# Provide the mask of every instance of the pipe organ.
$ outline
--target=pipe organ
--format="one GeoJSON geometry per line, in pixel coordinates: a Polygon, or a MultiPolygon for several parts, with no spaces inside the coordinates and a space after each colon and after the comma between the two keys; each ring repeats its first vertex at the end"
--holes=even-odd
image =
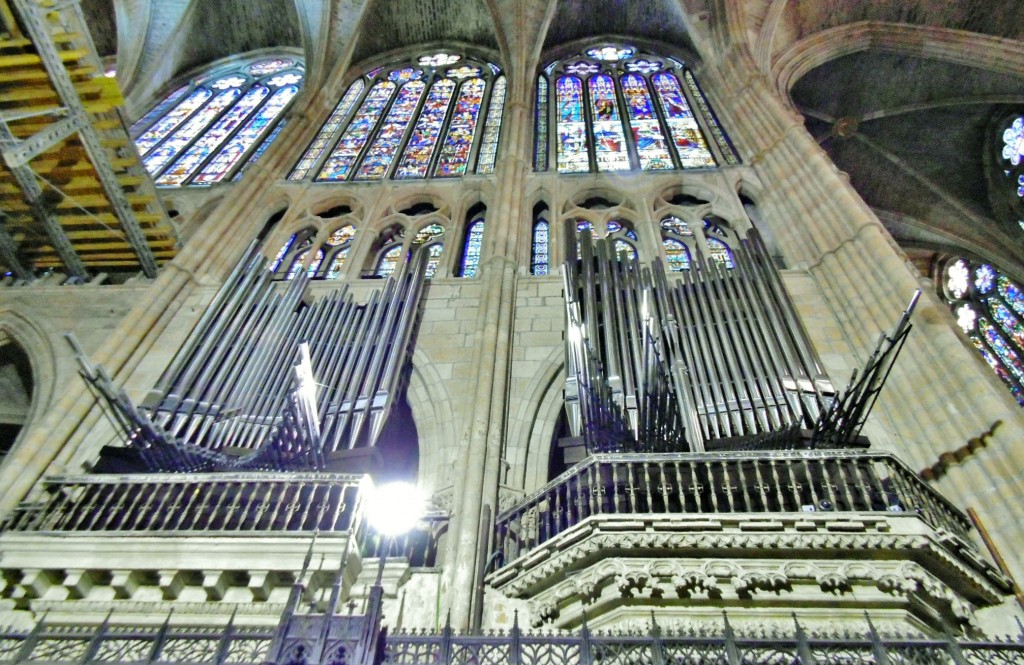
{"type": "Polygon", "coordinates": [[[659,260],[646,267],[618,252],[610,239],[592,240],[590,232],[579,233],[574,223],[567,226],[564,278],[566,313],[566,407],[571,433],[590,452],[657,452],[810,447],[841,447],[864,445],[858,433],[910,328],[909,319],[916,297],[891,335],[882,335],[863,372],[853,378],[849,387],[837,396],[801,326],[767,250],[755,228],[733,238],[730,261],[709,260],[698,251],[685,269],[667,274],[659,260]]]}
{"type": "Polygon", "coordinates": [[[285,283],[275,282],[265,260],[254,247],[226,281],[180,351],[140,406],[116,389],[102,367],[92,367],[81,352],[77,353],[84,377],[106,403],[124,435],[127,447],[105,451],[150,471],[334,469],[343,458],[354,459],[375,446],[404,378],[412,335],[424,286],[425,255],[421,254],[372,293],[366,303],[356,302],[347,285],[313,301],[308,294],[309,277],[303,274],[285,283]]]}

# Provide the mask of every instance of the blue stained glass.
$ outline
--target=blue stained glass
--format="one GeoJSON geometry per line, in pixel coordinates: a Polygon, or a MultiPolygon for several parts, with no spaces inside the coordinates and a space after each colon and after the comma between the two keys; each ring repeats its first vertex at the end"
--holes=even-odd
{"type": "Polygon", "coordinates": [[[728,269],[733,269],[735,265],[733,260],[731,251],[725,243],[715,238],[706,238],[707,245],[709,250],[711,260],[728,269]]]}
{"type": "Polygon", "coordinates": [[[606,223],[606,233],[614,233],[622,229],[622,224],[615,220],[611,220],[606,223]]]}
{"type": "Polygon", "coordinates": [[[257,85],[249,89],[235,105],[221,116],[167,171],[156,180],[157,185],[182,185],[208,156],[227,139],[230,134],[257,108],[271,92],[265,86],[257,85]]]}
{"type": "Polygon", "coordinates": [[[500,132],[503,108],[506,90],[506,78],[502,76],[495,80],[493,86],[480,147],[476,172],[480,174],[488,174],[493,172],[495,163],[500,132]]]}
{"type": "Polygon", "coordinates": [[[179,88],[166,97],[163,101],[130,126],[130,130],[133,134],[146,127],[155,120],[163,115],[171,105],[175,103],[180,98],[190,89],[187,85],[179,88]]]}
{"type": "Polygon", "coordinates": [[[276,91],[251,119],[243,126],[225,148],[213,158],[193,180],[193,184],[206,184],[220,181],[238,161],[248,149],[252,147],[267,130],[270,125],[291,101],[300,89],[295,85],[289,85],[276,91]]]}
{"type": "Polygon", "coordinates": [[[976,269],[975,274],[975,286],[980,294],[986,294],[991,291],[995,283],[997,273],[991,265],[985,264],[976,269]]]}
{"type": "Polygon", "coordinates": [[[1018,348],[1024,349],[1024,327],[1019,320],[1003,303],[996,299],[990,299],[988,302],[990,312],[1005,334],[1012,338],[1018,348]]]}
{"type": "Polygon", "coordinates": [[[443,250],[443,245],[440,243],[435,243],[430,245],[426,248],[429,253],[429,257],[426,265],[425,274],[425,278],[429,279],[434,276],[439,265],[439,261],[443,250]]]}
{"type": "Polygon", "coordinates": [[[296,234],[292,234],[288,241],[282,245],[271,265],[270,272],[276,272],[280,266],[283,259],[294,243],[297,236],[296,234]]]}
{"type": "Polygon", "coordinates": [[[1024,154],[1024,117],[1017,117],[1003,133],[1003,139],[1004,145],[1002,149],[1002,157],[1010,161],[1012,165],[1016,166],[1020,165],[1024,154]]]}
{"type": "Polygon", "coordinates": [[[134,141],[139,154],[143,155],[172,132],[175,128],[188,118],[208,100],[213,94],[211,90],[204,88],[199,88],[194,91],[172,110],[164,116],[149,129],[134,141]]]}
{"type": "Polygon", "coordinates": [[[556,81],[556,96],[558,111],[557,131],[558,135],[557,152],[557,170],[561,173],[584,173],[589,171],[589,142],[583,112],[582,82],[576,77],[563,76],[556,81]]]}
{"type": "Polygon", "coordinates": [[[650,94],[645,79],[635,74],[629,74],[621,78],[622,90],[626,103],[629,119],[642,170],[661,170],[674,168],[660,123],[654,111],[650,94]]]}
{"type": "Polygon", "coordinates": [[[278,122],[273,129],[262,142],[256,150],[240,169],[236,173],[231,181],[238,181],[252,165],[258,162],[269,147],[285,127],[287,123],[287,117],[278,122]]]}
{"type": "Polygon", "coordinates": [[[345,179],[366,142],[382,111],[397,87],[394,83],[383,81],[373,86],[367,94],[360,107],[316,178],[319,181],[336,181],[345,179]]]}
{"type": "Polygon", "coordinates": [[[467,232],[463,255],[462,265],[461,273],[463,277],[472,277],[476,276],[479,266],[484,228],[484,223],[482,219],[471,224],[467,232]]]}
{"type": "Polygon", "coordinates": [[[549,224],[542,220],[535,223],[533,230],[531,262],[531,274],[536,275],[547,275],[549,263],[549,224]]]}
{"type": "Polygon", "coordinates": [[[678,79],[672,74],[667,72],[661,72],[653,76],[652,80],[666,118],[671,136],[683,168],[699,168],[715,166],[715,162],[700,130],[687,101],[683,95],[678,79]]]}
{"type": "Polygon", "coordinates": [[[566,66],[565,69],[568,73],[578,76],[583,77],[599,72],[600,67],[596,64],[584,61],[580,61],[566,66]]]}
{"type": "Polygon", "coordinates": [[[343,120],[348,114],[365,87],[363,79],[357,79],[349,88],[326,122],[321,128],[316,137],[290,175],[288,180],[300,180],[306,177],[309,171],[325,150],[331,138],[340,127],[343,120]]]}
{"type": "Polygon", "coordinates": [[[604,74],[600,74],[590,78],[588,82],[593,116],[593,128],[596,164],[599,171],[621,171],[630,169],[628,150],[620,117],[613,78],[604,74]]]}
{"type": "Polygon", "coordinates": [[[995,327],[986,318],[979,318],[979,330],[983,335],[985,340],[1002,362],[1005,368],[1019,381],[1024,381],[1024,367],[1019,356],[1003,338],[995,327]]]}
{"type": "Polygon", "coordinates": [[[539,171],[546,171],[548,167],[548,86],[547,79],[542,76],[537,81],[537,93],[534,159],[534,168],[539,171]]]}
{"type": "Polygon", "coordinates": [[[670,271],[676,272],[680,272],[684,270],[689,270],[691,261],[689,251],[685,244],[677,240],[669,238],[664,238],[663,244],[667,260],[667,266],[670,271]]]}
{"type": "Polygon", "coordinates": [[[595,231],[591,222],[584,220],[579,220],[576,224],[577,233],[581,233],[589,230],[596,239],[598,237],[596,231],[595,231]]]}
{"type": "Polygon", "coordinates": [[[635,248],[629,243],[624,240],[616,239],[614,242],[614,248],[617,256],[620,260],[623,259],[636,260],[637,256],[635,248]]]}
{"type": "Polygon", "coordinates": [[[449,79],[441,79],[433,84],[418,118],[412,134],[406,146],[404,154],[395,174],[395,178],[422,178],[426,176],[437,141],[455,89],[455,82],[449,79]]]}
{"type": "Polygon", "coordinates": [[[411,241],[413,245],[419,245],[427,243],[433,240],[439,239],[444,236],[445,228],[439,224],[434,223],[426,226],[418,231],[411,241]]]}
{"type": "Polygon", "coordinates": [[[470,153],[473,143],[485,85],[483,79],[475,78],[464,81],[461,85],[460,91],[434,174],[439,177],[461,176],[467,169],[470,153]]]}
{"type": "Polygon", "coordinates": [[[402,246],[398,244],[387,249],[381,256],[375,270],[375,275],[381,277],[387,277],[392,275],[395,271],[402,252],[402,246]]]}
{"type": "Polygon", "coordinates": [[[253,64],[249,68],[249,73],[255,76],[261,76],[283,70],[293,66],[296,63],[292,60],[286,59],[272,59],[253,64]]]}
{"type": "Polygon", "coordinates": [[[389,111],[362,163],[356,175],[356,179],[362,180],[381,179],[385,177],[395,157],[425,88],[424,82],[416,80],[405,84],[400,90],[396,100],[389,111]]]}
{"type": "Polygon", "coordinates": [[[337,252],[336,252],[326,275],[326,279],[337,279],[340,275],[349,251],[350,247],[345,247],[337,252]]]}
{"type": "Polygon", "coordinates": [[[1012,307],[1019,315],[1024,316],[1024,294],[1017,285],[1005,277],[1001,275],[997,281],[997,287],[999,293],[1011,308],[1012,307]]]}
{"type": "MultiPolygon", "coordinates": [[[[310,250],[306,250],[297,256],[293,261],[287,274],[286,279],[290,280],[299,275],[303,268],[303,266],[310,254],[310,250]]],[[[323,261],[324,255],[322,250],[317,250],[310,262],[307,272],[308,277],[313,277],[319,268],[321,262],[323,261]]]]}
{"type": "Polygon", "coordinates": [[[156,174],[196,137],[223,111],[234,103],[241,93],[238,89],[232,89],[220,93],[204,107],[179,128],[157,148],[148,154],[143,163],[151,176],[156,174]]]}
{"type": "Polygon", "coordinates": [[[643,74],[649,74],[661,69],[662,65],[660,62],[644,59],[642,58],[626,64],[627,71],[631,72],[635,72],[643,74]]]}
{"type": "Polygon", "coordinates": [[[413,68],[407,68],[409,67],[395,70],[389,73],[388,78],[390,81],[401,84],[413,80],[421,79],[423,75],[423,71],[413,68]]]}

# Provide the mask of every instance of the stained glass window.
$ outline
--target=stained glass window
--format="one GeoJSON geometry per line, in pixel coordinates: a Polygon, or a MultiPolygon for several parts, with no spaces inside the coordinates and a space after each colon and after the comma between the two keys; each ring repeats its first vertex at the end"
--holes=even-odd
{"type": "Polygon", "coordinates": [[[484,220],[478,219],[470,224],[466,232],[460,271],[462,277],[473,277],[477,275],[482,247],[484,228],[484,220]]]}
{"type": "Polygon", "coordinates": [[[679,272],[690,269],[690,257],[689,250],[683,242],[670,238],[663,238],[663,244],[667,260],[667,267],[670,271],[679,272]]]}
{"type": "Polygon", "coordinates": [[[284,114],[301,87],[305,69],[300,58],[278,57],[239,62],[216,68],[175,91],[131,127],[134,142],[146,168],[158,186],[209,185],[240,175],[248,161],[260,155],[276,136],[284,114]]]}
{"type": "Polygon", "coordinates": [[[549,169],[549,153],[554,155],[555,168],[560,173],[575,173],[638,170],[649,171],[713,167],[721,163],[738,164],[734,151],[691,73],[677,60],[642,52],[633,46],[610,44],[593,47],[564,60],[549,63],[537,79],[534,167],[541,171],[549,169]],[[705,139],[705,131],[710,131],[712,144],[705,139]],[[548,98],[553,88],[553,104],[548,98]]]}
{"type": "Polygon", "coordinates": [[[302,180],[313,174],[316,182],[395,179],[420,179],[428,177],[458,177],[470,173],[493,173],[506,91],[505,79],[496,65],[455,53],[437,52],[418,56],[406,62],[366,72],[350,85],[344,96],[289,175],[289,180],[302,180]]]}
{"type": "Polygon", "coordinates": [[[549,226],[547,221],[540,219],[533,226],[531,257],[531,274],[536,275],[547,275],[549,271],[549,226]]]}
{"type": "Polygon", "coordinates": [[[376,267],[374,274],[379,277],[388,277],[394,273],[402,254],[402,244],[396,244],[385,249],[381,254],[376,267]]]}
{"type": "Polygon", "coordinates": [[[434,243],[427,246],[426,249],[429,255],[425,271],[425,277],[428,279],[432,278],[435,274],[439,264],[441,255],[443,251],[443,245],[440,243],[434,243]]]}
{"type": "Polygon", "coordinates": [[[732,269],[736,266],[733,260],[731,251],[726,243],[716,238],[707,237],[706,240],[711,260],[727,269],[732,269]]]}
{"type": "Polygon", "coordinates": [[[1002,274],[991,264],[971,261],[965,258],[959,258],[949,262],[944,270],[941,291],[956,319],[959,326],[995,373],[1008,387],[1016,400],[1024,407],[1024,295],[1017,284],[1002,274]]]}

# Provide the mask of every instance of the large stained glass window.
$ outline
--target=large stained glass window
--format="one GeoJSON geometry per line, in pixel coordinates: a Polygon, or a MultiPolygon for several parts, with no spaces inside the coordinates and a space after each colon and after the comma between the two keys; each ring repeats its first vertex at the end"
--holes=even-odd
{"type": "Polygon", "coordinates": [[[533,227],[531,251],[531,274],[541,276],[548,275],[549,271],[549,223],[543,218],[538,218],[533,227]]]}
{"type": "Polygon", "coordinates": [[[420,56],[403,63],[371,70],[354,81],[288,177],[291,181],[312,177],[315,182],[361,181],[458,177],[468,174],[494,172],[507,80],[495,64],[457,53],[437,52],[420,56]]]}
{"type": "Polygon", "coordinates": [[[174,187],[188,185],[205,186],[231,179],[242,171],[248,161],[260,155],[277,135],[284,113],[300,90],[304,75],[303,61],[296,57],[264,57],[217,67],[177,89],[133,125],[131,131],[137,149],[145,166],[159,187],[174,187]]]}
{"type": "MultiPolygon", "coordinates": [[[[668,214],[660,220],[662,245],[665,254],[666,268],[672,272],[680,272],[690,270],[696,257],[703,257],[707,263],[729,270],[736,268],[730,243],[737,240],[726,222],[716,217],[702,220],[698,219],[692,224],[676,214],[668,214]]],[[[684,205],[676,208],[682,210],[684,205]]]]}
{"type": "Polygon", "coordinates": [[[676,59],[643,52],[630,45],[605,44],[596,46],[547,65],[537,80],[534,169],[544,171],[552,161],[559,173],[650,171],[715,167],[720,164],[737,164],[738,159],[704,95],[686,66],[676,59]]]}
{"type": "Polygon", "coordinates": [[[1002,274],[990,264],[959,258],[950,261],[943,272],[942,294],[946,299],[959,325],[993,371],[1007,386],[1018,403],[1024,406],[1024,294],[1018,284],[1002,274]]]}

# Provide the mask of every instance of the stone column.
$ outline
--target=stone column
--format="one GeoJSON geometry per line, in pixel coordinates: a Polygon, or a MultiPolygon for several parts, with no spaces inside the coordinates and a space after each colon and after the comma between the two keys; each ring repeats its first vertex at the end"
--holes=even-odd
{"type": "MultiPolygon", "coordinates": [[[[753,166],[765,187],[759,206],[790,267],[806,269],[835,315],[859,363],[864,363],[880,332],[890,330],[921,280],[884,227],[805,128],[801,117],[793,112],[754,65],[738,32],[723,29],[717,40],[720,53],[706,60],[716,65],[703,71],[701,78],[746,164],[753,166]]],[[[950,471],[942,486],[957,507],[973,506],[980,512],[1017,578],[1024,579],[1021,554],[1015,544],[1023,538],[1024,510],[1019,499],[1024,488],[1024,454],[1018,446],[1024,435],[1024,418],[989,371],[957,337],[951,317],[933,293],[925,293],[912,320],[915,326],[872,416],[873,447],[895,451],[917,471],[932,464],[942,452],[957,449],[1001,420],[988,446],[950,471]]]]}

